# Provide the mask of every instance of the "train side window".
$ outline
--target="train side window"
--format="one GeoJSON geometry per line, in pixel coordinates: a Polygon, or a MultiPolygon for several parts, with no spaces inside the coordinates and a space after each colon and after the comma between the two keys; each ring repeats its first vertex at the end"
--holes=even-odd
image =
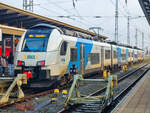
{"type": "Polygon", "coordinates": [[[67,43],[68,42],[64,41],[61,46],[60,55],[66,55],[67,47],[67,43]]]}
{"type": "Polygon", "coordinates": [[[105,59],[110,59],[110,50],[105,50],[105,59]]]}
{"type": "Polygon", "coordinates": [[[128,55],[129,58],[131,56],[131,52],[129,52],[128,55]]]}
{"type": "Polygon", "coordinates": [[[87,58],[88,62],[90,62],[93,66],[95,64],[99,64],[99,53],[90,53],[86,56],[88,56],[88,60],[87,58]]]}
{"type": "Polygon", "coordinates": [[[99,53],[94,53],[92,54],[91,55],[91,64],[99,64],[99,53]]]}
{"type": "Polygon", "coordinates": [[[71,55],[70,56],[70,61],[75,62],[77,61],[77,48],[75,47],[73,48],[71,48],[70,51],[71,55]]]}
{"type": "Polygon", "coordinates": [[[117,53],[115,49],[113,52],[114,59],[115,58],[117,58],[117,53]]]}
{"type": "Polygon", "coordinates": [[[123,61],[124,60],[126,59],[126,54],[122,53],[121,56],[123,61]]]}

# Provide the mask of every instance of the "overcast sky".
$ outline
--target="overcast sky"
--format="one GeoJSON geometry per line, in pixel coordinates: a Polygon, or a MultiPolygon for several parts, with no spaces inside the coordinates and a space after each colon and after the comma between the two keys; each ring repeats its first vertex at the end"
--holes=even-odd
{"type": "MultiPolygon", "coordinates": [[[[77,2],[75,2],[75,9],[73,6],[72,0],[34,0],[34,13],[35,13],[52,18],[58,20],[62,21],[66,23],[86,29],[90,27],[101,27],[105,30],[100,32],[102,33],[101,34],[108,36],[110,40],[114,40],[114,25],[115,19],[114,21],[115,9],[115,0],[77,0],[77,2]],[[57,16],[70,16],[70,18],[61,18],[57,16]],[[94,16],[100,16],[103,18],[94,18],[94,16]]],[[[144,16],[143,12],[138,2],[138,0],[128,0],[128,5],[125,4],[125,0],[118,0],[119,2],[119,42],[127,44],[127,16],[130,15],[131,17],[144,16]]],[[[148,39],[148,35],[150,38],[150,27],[146,19],[144,18],[136,18],[138,19],[133,19],[130,21],[131,25],[130,30],[131,44],[135,46],[135,28],[139,29],[138,36],[138,47],[142,47],[142,43],[141,38],[142,40],[142,33],[140,32],[144,32],[145,38],[145,47],[149,45],[150,41],[148,39]]],[[[22,9],[23,0],[0,0],[0,2],[2,2],[22,9]]]]}

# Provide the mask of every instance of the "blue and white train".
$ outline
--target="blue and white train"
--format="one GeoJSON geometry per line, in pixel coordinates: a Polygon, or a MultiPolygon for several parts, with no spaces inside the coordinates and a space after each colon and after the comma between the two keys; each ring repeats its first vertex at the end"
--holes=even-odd
{"type": "Polygon", "coordinates": [[[51,80],[55,79],[60,80],[65,77],[69,77],[70,73],[76,73],[87,74],[95,72],[102,71],[107,68],[107,69],[111,69],[122,65],[136,62],[144,60],[143,59],[143,51],[139,49],[135,49],[107,43],[91,40],[86,39],[78,37],[68,36],[63,34],[61,30],[55,27],[45,24],[39,24],[26,31],[20,40],[16,50],[16,66],[15,70],[16,72],[21,71],[27,74],[30,82],[31,81],[51,80]]]}

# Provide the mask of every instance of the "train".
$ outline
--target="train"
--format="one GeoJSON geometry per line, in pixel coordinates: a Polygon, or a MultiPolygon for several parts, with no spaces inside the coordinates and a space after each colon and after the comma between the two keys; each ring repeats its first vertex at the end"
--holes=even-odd
{"type": "Polygon", "coordinates": [[[138,48],[129,47],[116,44],[112,44],[107,42],[97,41],[90,39],[86,39],[81,37],[65,35],[62,30],[57,27],[51,25],[45,24],[37,24],[26,31],[20,40],[16,48],[16,60],[15,73],[23,73],[27,74],[28,79],[30,87],[47,87],[52,84],[55,80],[60,81],[66,79],[72,78],[73,74],[79,73],[85,75],[96,72],[102,71],[105,69],[111,70],[112,69],[121,67],[122,65],[126,65],[142,61],[144,58],[144,51],[138,48]],[[36,83],[41,83],[39,84],[36,83]]]}

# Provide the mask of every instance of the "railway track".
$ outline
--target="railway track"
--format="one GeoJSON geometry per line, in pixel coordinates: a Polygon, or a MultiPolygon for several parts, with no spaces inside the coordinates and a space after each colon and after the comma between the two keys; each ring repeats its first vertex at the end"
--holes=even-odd
{"type": "MultiPolygon", "coordinates": [[[[89,113],[101,113],[99,112],[106,113],[110,113],[111,111],[120,101],[132,88],[132,87],[136,85],[136,84],[145,74],[149,69],[148,64],[147,64],[145,65],[144,65],[134,70],[119,78],[118,83],[122,85],[118,86],[120,87],[120,91],[115,94],[114,95],[113,103],[109,104],[108,105],[102,112],[101,107],[102,106],[95,104],[79,105],[74,105],[69,107],[69,109],[63,109],[58,112],[61,113],[84,113],[82,112],[89,113]],[[131,82],[128,86],[124,85],[128,83],[127,82],[123,82],[127,79],[127,80],[131,79],[131,82]]],[[[106,89],[106,87],[103,88],[89,95],[90,96],[97,96],[103,93],[106,89]]]]}
{"type": "MultiPolygon", "coordinates": [[[[0,108],[6,107],[12,105],[16,103],[23,102],[27,101],[33,98],[46,95],[48,94],[52,94],[54,91],[54,89],[52,89],[44,91],[40,92],[42,91],[34,91],[36,92],[32,91],[34,90],[28,89],[23,92],[28,95],[23,98],[18,99],[14,99],[10,101],[3,104],[0,104],[0,108]]],[[[58,89],[62,90],[70,87],[72,82],[69,82],[69,84],[67,84],[58,88],[58,89]]],[[[101,77],[96,75],[95,77],[91,76],[85,78],[96,78],[99,77],[97,78],[101,77]]]]}
{"type": "Polygon", "coordinates": [[[127,87],[123,89],[123,90],[119,92],[120,93],[116,95],[112,104],[111,104],[107,107],[104,109],[103,113],[110,113],[117,105],[129,92],[129,91],[133,90],[132,89],[139,81],[147,72],[150,68],[150,67],[146,66],[146,69],[144,70],[141,71],[143,72],[140,72],[139,76],[136,78],[134,82],[127,87]]]}
{"type": "MultiPolygon", "coordinates": [[[[48,94],[52,94],[53,93],[53,89],[45,91],[30,95],[20,99],[16,99],[8,102],[4,104],[2,104],[1,103],[0,108],[8,107],[6,106],[14,105],[16,103],[23,102],[27,102],[27,101],[32,99],[33,98],[43,96],[48,94]]],[[[141,66],[141,67],[135,70],[133,70],[128,72],[127,71],[125,75],[127,76],[128,74],[128,76],[133,73],[137,71],[144,66],[141,66]]],[[[95,95],[99,93],[104,91],[106,89],[104,88],[102,89],[101,90],[96,92],[90,95],[95,95]]],[[[66,88],[67,87],[67,89],[70,85],[62,87],[59,87],[60,90],[66,88]]],[[[119,80],[122,81],[120,80],[124,78],[122,76],[119,80]]],[[[92,108],[92,104],[91,106],[88,107],[91,108],[92,108]]],[[[27,91],[27,94],[29,91],[31,90],[27,91]]],[[[63,111],[62,109],[61,111],[63,111]]]]}

